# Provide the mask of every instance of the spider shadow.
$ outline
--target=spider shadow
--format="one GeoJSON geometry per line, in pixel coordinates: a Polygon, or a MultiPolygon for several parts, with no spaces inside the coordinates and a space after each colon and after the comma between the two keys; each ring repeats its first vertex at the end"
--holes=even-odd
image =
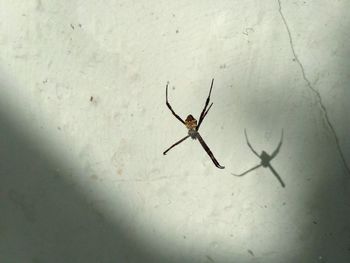
{"type": "Polygon", "coordinates": [[[255,155],[261,160],[260,164],[257,165],[240,174],[236,174],[232,173],[231,174],[236,176],[241,177],[261,167],[268,168],[273,174],[279,182],[283,188],[285,188],[285,184],[284,182],[278,173],[273,167],[271,164],[271,162],[278,154],[282,145],[283,141],[283,130],[282,128],[281,137],[279,143],[277,147],[273,152],[272,154],[268,154],[267,152],[263,150],[260,155],[256,150],[255,150],[249,141],[246,129],[244,131],[247,145],[254,154],[255,155]]]}

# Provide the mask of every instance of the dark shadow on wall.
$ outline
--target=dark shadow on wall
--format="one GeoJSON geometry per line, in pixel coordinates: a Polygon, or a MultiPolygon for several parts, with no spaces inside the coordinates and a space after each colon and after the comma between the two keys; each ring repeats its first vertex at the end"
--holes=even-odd
{"type": "MultiPolygon", "coordinates": [[[[0,262],[30,262],[35,263],[44,262],[57,263],[82,262],[86,263],[107,262],[192,262],[182,259],[166,256],[167,252],[156,250],[156,241],[143,237],[123,225],[123,207],[115,208],[119,212],[120,222],[107,217],[105,212],[94,208],[89,197],[81,191],[77,185],[65,179],[77,171],[66,169],[69,165],[61,163],[59,155],[55,160],[55,152],[50,156],[39,150],[37,143],[28,138],[25,130],[19,131],[14,122],[10,117],[11,112],[0,112],[0,262]]],[[[41,138],[39,142],[45,144],[45,138],[41,138]]],[[[2,83],[0,89],[7,88],[2,83]]]]}
{"type": "MultiPolygon", "coordinates": [[[[0,262],[87,262],[168,262],[163,258],[159,258],[156,251],[148,251],[147,244],[140,244],[137,237],[129,233],[116,223],[111,222],[102,212],[94,209],[88,196],[84,196],[80,193],[75,185],[63,180],[70,175],[59,173],[63,164],[47,158],[43,152],[38,151],[31,141],[24,139],[25,130],[18,134],[13,124],[2,112],[0,116],[0,221],[0,262]]],[[[119,209],[121,217],[124,209],[119,209]]]]}
{"type": "MultiPolygon", "coordinates": [[[[350,178],[345,168],[334,143],[333,138],[325,136],[323,143],[311,145],[307,145],[313,150],[305,149],[305,152],[313,152],[313,155],[299,155],[297,161],[309,168],[304,170],[298,175],[299,179],[298,185],[306,190],[305,195],[300,199],[301,209],[296,220],[298,227],[298,235],[300,243],[295,246],[302,248],[303,253],[295,255],[295,262],[334,262],[345,263],[350,262],[350,178]]],[[[308,132],[310,136],[314,136],[320,132],[315,129],[308,132]]]]}
{"type": "MultiPolygon", "coordinates": [[[[303,57],[297,58],[300,70],[300,75],[304,77],[305,83],[305,89],[309,91],[310,100],[317,101],[314,105],[314,114],[319,116],[320,123],[324,122],[322,128],[315,123],[307,133],[311,142],[313,137],[319,136],[321,139],[316,143],[309,145],[312,150],[306,149],[305,152],[313,152],[313,155],[300,155],[298,161],[308,167],[313,167],[314,171],[303,171],[303,183],[310,186],[308,197],[302,200],[304,213],[300,215],[299,225],[303,227],[300,236],[300,243],[304,244],[304,253],[296,256],[296,262],[334,262],[345,263],[350,262],[350,176],[349,171],[350,155],[346,154],[347,137],[340,134],[350,134],[350,121],[346,107],[339,109],[339,105],[347,105],[350,97],[344,96],[339,101],[332,101],[332,96],[336,94],[350,94],[347,92],[350,82],[349,76],[340,74],[334,85],[338,82],[344,84],[335,88],[328,86],[317,86],[310,72],[317,73],[327,72],[331,77],[333,69],[344,68],[344,60],[349,62],[350,54],[350,49],[343,46],[337,51],[342,51],[343,55],[338,57],[339,65],[327,62],[330,72],[316,68],[302,68],[303,57]]],[[[350,25],[342,24],[343,19],[339,17],[336,30],[347,32],[350,25]]],[[[345,39],[337,39],[337,43],[349,43],[349,35],[341,34],[345,39]]],[[[297,39],[295,31],[290,31],[288,37],[297,39]]],[[[348,9],[338,7],[339,11],[348,9]]],[[[308,111],[304,114],[313,114],[308,111]]]]}
{"type": "MultiPolygon", "coordinates": [[[[334,262],[345,263],[350,262],[350,177],[339,153],[330,129],[325,125],[318,125],[323,123],[323,115],[318,104],[312,104],[315,95],[311,92],[305,97],[300,91],[300,97],[294,96],[293,100],[286,99],[283,104],[275,100],[269,105],[270,112],[277,113],[272,117],[276,117],[276,128],[284,125],[286,135],[283,140],[282,155],[274,162],[280,169],[281,176],[287,181],[285,193],[280,195],[282,199],[291,195],[294,203],[293,211],[287,215],[292,217],[291,221],[296,223],[289,225],[290,236],[281,234],[280,239],[282,243],[290,240],[290,247],[284,247],[282,251],[270,251],[274,253],[292,255],[290,258],[274,257],[269,261],[265,258],[261,258],[261,262],[283,262],[287,263],[298,262],[304,263],[315,262],[334,262]],[[282,120],[278,115],[290,117],[299,116],[293,120],[294,127],[288,128],[289,117],[282,120]],[[293,106],[293,101],[300,100],[300,105],[293,106]],[[294,108],[292,112],[287,110],[294,108]]],[[[262,110],[260,106],[265,104],[265,98],[256,97],[250,104],[242,105],[241,110],[244,115],[245,125],[252,126],[251,133],[262,134],[267,130],[263,119],[256,118],[254,112],[258,115],[262,110]],[[254,105],[254,111],[248,111],[254,105]]],[[[292,90],[294,83],[287,80],[280,84],[281,87],[292,90]]],[[[348,123],[339,129],[350,128],[347,117],[344,113],[342,124],[348,123]]],[[[225,96],[234,99],[235,93],[227,89],[225,96]]],[[[287,200],[286,205],[287,209],[291,200],[287,200]]],[[[346,160],[350,160],[350,156],[344,156],[346,160]]],[[[231,130],[238,129],[232,125],[231,130]]],[[[259,262],[252,259],[248,262],[259,262]]],[[[277,95],[269,94],[270,98],[277,95]]],[[[244,134],[241,139],[244,144],[244,134]]],[[[286,79],[290,77],[287,73],[286,79]]],[[[239,179],[244,180],[244,176],[239,179]]]]}

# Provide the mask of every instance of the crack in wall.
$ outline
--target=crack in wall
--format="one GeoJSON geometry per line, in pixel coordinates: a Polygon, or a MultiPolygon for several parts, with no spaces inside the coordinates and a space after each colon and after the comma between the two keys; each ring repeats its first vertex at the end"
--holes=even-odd
{"type": "Polygon", "coordinates": [[[296,53],[294,47],[293,39],[288,25],[286,20],[283,14],[282,9],[281,0],[277,0],[278,2],[279,8],[279,12],[280,14],[288,34],[291,48],[295,61],[297,62],[300,68],[303,78],[306,83],[308,88],[315,94],[317,100],[323,114],[323,119],[326,123],[332,134],[335,142],[336,143],[336,147],[341,158],[344,166],[348,174],[350,175],[350,169],[345,159],[345,157],[341,148],[340,142],[336,132],[331,122],[326,108],[323,102],[321,95],[318,90],[315,89],[312,85],[309,79],[307,78],[304,67],[299,59],[299,58],[296,53]]]}

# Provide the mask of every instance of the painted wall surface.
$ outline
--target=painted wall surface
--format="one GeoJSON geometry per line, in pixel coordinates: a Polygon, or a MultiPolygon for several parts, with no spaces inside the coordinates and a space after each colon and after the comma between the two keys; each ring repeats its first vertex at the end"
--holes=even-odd
{"type": "Polygon", "coordinates": [[[220,1],[198,0],[191,1],[51,0],[1,0],[0,8],[0,262],[85,262],[258,262],[262,263],[293,262],[350,262],[350,32],[350,1],[224,0],[220,1]],[[202,136],[224,169],[216,168],[197,140],[188,139],[163,156],[164,150],[187,134],[187,130],[171,113],[165,103],[165,86],[169,81],[169,100],[175,111],[184,119],[189,113],[198,119],[208,95],[211,79],[215,79],[211,97],[213,104],[200,129],[202,136]],[[282,187],[269,168],[261,167],[239,178],[233,175],[251,168],[261,162],[247,146],[244,128],[255,151],[271,154],[276,148],[284,131],[282,146],[271,164],[287,186],[282,187]]]}

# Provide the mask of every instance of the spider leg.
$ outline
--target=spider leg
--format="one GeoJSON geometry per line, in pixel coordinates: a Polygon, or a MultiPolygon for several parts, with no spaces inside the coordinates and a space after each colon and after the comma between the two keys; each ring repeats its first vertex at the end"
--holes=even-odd
{"type": "Polygon", "coordinates": [[[269,167],[271,171],[275,176],[278,180],[284,189],[285,185],[283,181],[279,175],[271,165],[269,163],[268,167],[269,167]]]}
{"type": "Polygon", "coordinates": [[[164,154],[162,155],[166,155],[166,153],[171,149],[185,140],[191,136],[188,135],[186,136],[180,140],[175,143],[162,153],[164,154]]]}
{"type": "Polygon", "coordinates": [[[175,117],[181,122],[184,124],[185,124],[184,120],[180,119],[182,118],[178,116],[172,108],[169,102],[168,101],[168,84],[167,82],[166,89],[166,104],[167,106],[175,117]]]}
{"type": "Polygon", "coordinates": [[[244,131],[246,139],[247,144],[254,154],[259,158],[260,158],[260,156],[254,149],[251,145],[248,139],[247,133],[245,128],[245,130],[244,131]]]}
{"type": "Polygon", "coordinates": [[[283,139],[283,130],[282,128],[281,138],[279,143],[276,149],[271,155],[271,160],[276,157],[279,152],[280,149],[282,145],[283,139]]]}
{"type": "Polygon", "coordinates": [[[200,126],[206,114],[206,112],[208,105],[210,101],[211,91],[212,91],[214,79],[212,79],[211,85],[208,97],[207,97],[205,105],[200,115],[197,127],[197,131],[200,126]]]}
{"type": "MultiPolygon", "coordinates": [[[[202,118],[203,121],[209,111],[213,104],[212,102],[209,107],[204,114],[202,118]]],[[[200,125],[202,122],[200,122],[199,125],[198,124],[196,128],[198,132],[200,125]]]]}
{"type": "Polygon", "coordinates": [[[250,169],[240,174],[236,174],[232,173],[231,174],[235,176],[239,176],[239,177],[244,175],[262,166],[262,164],[259,164],[250,169]]]}
{"type": "Polygon", "coordinates": [[[200,143],[204,149],[210,157],[217,168],[222,169],[226,168],[225,167],[220,165],[218,161],[215,158],[213,154],[210,149],[204,141],[202,137],[201,137],[199,133],[197,133],[197,137],[200,143]]]}

